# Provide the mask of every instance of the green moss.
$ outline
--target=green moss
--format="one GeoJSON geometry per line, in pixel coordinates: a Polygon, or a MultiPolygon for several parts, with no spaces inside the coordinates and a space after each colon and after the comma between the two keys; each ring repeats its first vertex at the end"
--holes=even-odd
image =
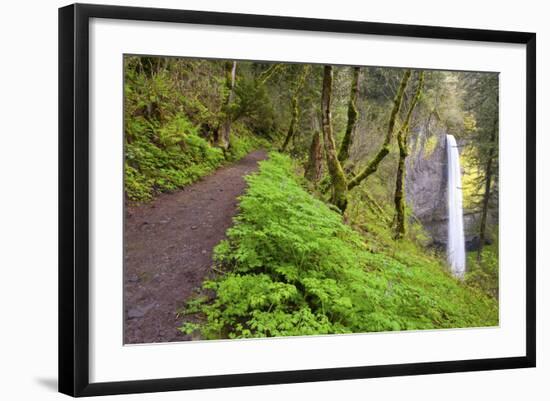
{"type": "Polygon", "coordinates": [[[352,141],[352,135],[359,115],[356,103],[357,102],[360,68],[356,66],[353,70],[350,94],[350,98],[348,104],[348,111],[347,113],[348,119],[345,133],[341,143],[338,155],[338,160],[343,164],[349,157],[349,152],[352,141]]]}
{"type": "Polygon", "coordinates": [[[432,155],[436,148],[438,143],[438,138],[434,135],[427,138],[424,147],[424,151],[423,155],[425,159],[428,159],[432,155]]]}

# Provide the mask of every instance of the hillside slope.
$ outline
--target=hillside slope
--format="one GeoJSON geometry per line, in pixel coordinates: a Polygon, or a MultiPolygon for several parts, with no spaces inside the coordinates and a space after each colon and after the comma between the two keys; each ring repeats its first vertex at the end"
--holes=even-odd
{"type": "Polygon", "coordinates": [[[182,312],[187,317],[181,331],[206,339],[281,336],[491,326],[498,325],[498,304],[494,299],[451,276],[442,261],[436,256],[427,255],[425,250],[410,240],[395,242],[388,238],[374,216],[363,213],[359,231],[342,221],[342,216],[307,191],[295,173],[293,165],[288,157],[272,152],[269,160],[262,162],[259,173],[247,177],[249,187],[245,195],[240,198],[240,213],[235,220],[235,225],[227,231],[228,240],[221,242],[216,249],[217,270],[224,271],[216,279],[205,282],[199,294],[182,312]]]}

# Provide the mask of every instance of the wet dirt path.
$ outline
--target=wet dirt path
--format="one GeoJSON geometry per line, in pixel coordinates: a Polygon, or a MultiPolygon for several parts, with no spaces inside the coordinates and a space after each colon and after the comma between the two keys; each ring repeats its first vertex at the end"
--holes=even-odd
{"type": "Polygon", "coordinates": [[[175,313],[202,282],[211,269],[213,248],[225,237],[225,233],[237,211],[238,198],[246,189],[245,176],[257,170],[259,161],[267,158],[266,151],[254,151],[234,164],[223,167],[196,183],[177,192],[162,195],[149,204],[126,208],[124,240],[125,247],[124,296],[124,344],[182,341],[189,338],[176,329],[181,324],[175,313]]]}

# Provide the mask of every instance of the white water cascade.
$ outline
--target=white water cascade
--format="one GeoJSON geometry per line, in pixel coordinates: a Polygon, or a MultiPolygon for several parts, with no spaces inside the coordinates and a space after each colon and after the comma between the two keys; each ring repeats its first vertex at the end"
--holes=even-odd
{"type": "Polygon", "coordinates": [[[446,135],[448,183],[448,233],[447,250],[448,262],[454,275],[461,278],[464,276],[466,264],[465,261],[465,243],[463,223],[462,191],[461,182],[461,173],[459,153],[456,141],[453,135],[446,135]]]}

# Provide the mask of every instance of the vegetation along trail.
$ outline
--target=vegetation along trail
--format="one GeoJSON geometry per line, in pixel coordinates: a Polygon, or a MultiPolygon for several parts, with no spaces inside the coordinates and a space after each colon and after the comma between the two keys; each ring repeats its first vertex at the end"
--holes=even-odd
{"type": "Polygon", "coordinates": [[[128,56],[124,57],[124,151],[125,241],[124,310],[125,344],[399,331],[489,327],[499,325],[499,148],[499,81],[497,73],[426,70],[400,68],[196,59],[173,57],[128,56]]]}
{"type": "Polygon", "coordinates": [[[247,187],[243,177],[257,170],[257,163],[267,157],[266,151],[253,152],[234,164],[223,167],[201,181],[176,192],[161,195],[152,202],[144,205],[127,207],[124,236],[125,242],[125,256],[124,295],[125,299],[124,334],[126,344],[178,341],[188,339],[176,328],[180,325],[176,313],[189,297],[194,289],[200,286],[210,270],[212,263],[212,250],[225,236],[226,229],[231,226],[233,217],[237,212],[238,198],[247,187]]]}

